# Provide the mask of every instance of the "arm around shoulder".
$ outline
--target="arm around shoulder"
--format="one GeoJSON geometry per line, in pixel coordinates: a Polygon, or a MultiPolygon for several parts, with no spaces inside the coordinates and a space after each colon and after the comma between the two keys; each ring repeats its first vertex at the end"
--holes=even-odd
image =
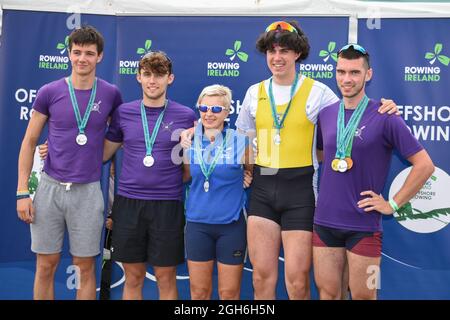
{"type": "Polygon", "coordinates": [[[112,158],[112,157],[119,148],[121,147],[122,143],[120,142],[114,142],[107,139],[105,139],[104,142],[103,158],[103,162],[105,162],[112,158]]]}

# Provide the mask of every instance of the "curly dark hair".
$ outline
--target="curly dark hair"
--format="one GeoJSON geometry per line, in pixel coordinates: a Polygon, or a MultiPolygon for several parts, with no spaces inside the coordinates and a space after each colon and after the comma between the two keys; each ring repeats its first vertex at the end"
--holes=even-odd
{"type": "Polygon", "coordinates": [[[257,50],[264,54],[271,49],[276,45],[290,49],[300,54],[300,55],[296,62],[300,62],[307,58],[309,54],[310,47],[309,42],[307,37],[300,27],[296,21],[286,21],[290,24],[297,30],[297,33],[284,30],[275,30],[267,32],[262,33],[257,40],[256,45],[257,50]]]}

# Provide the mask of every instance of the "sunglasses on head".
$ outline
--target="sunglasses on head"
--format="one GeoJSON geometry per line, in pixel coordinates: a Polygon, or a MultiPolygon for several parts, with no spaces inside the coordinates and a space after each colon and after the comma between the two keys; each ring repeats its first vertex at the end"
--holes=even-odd
{"type": "Polygon", "coordinates": [[[198,107],[199,111],[205,113],[209,110],[211,110],[212,113],[219,113],[223,111],[224,110],[228,110],[228,109],[222,106],[215,106],[199,105],[198,107]]]}
{"type": "Polygon", "coordinates": [[[288,23],[284,21],[277,21],[272,23],[266,28],[265,32],[276,31],[283,31],[281,30],[298,33],[297,29],[295,27],[288,23]]]}
{"type": "Polygon", "coordinates": [[[365,48],[358,44],[355,44],[351,43],[342,47],[338,52],[338,54],[345,50],[349,49],[351,47],[355,50],[359,52],[364,55],[368,54],[365,48]]]}
{"type": "Polygon", "coordinates": [[[171,63],[172,62],[170,58],[169,58],[165,52],[161,51],[150,51],[144,55],[141,59],[143,59],[151,57],[152,55],[159,54],[163,56],[167,61],[171,63]]]}

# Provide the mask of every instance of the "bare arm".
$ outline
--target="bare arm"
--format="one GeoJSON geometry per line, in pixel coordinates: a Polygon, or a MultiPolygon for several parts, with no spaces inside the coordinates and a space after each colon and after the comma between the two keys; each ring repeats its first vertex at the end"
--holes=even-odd
{"type": "Polygon", "coordinates": [[[183,183],[189,182],[191,180],[190,169],[190,163],[188,155],[189,149],[190,148],[184,148],[183,151],[183,164],[182,171],[183,183]]]}
{"type": "MultiPolygon", "coordinates": [[[[422,187],[434,171],[434,164],[425,149],[420,151],[407,159],[412,165],[412,169],[408,175],[402,187],[393,197],[394,200],[400,208],[410,200],[422,187]]],[[[384,214],[392,214],[393,210],[388,201],[384,200],[382,196],[374,193],[372,190],[361,192],[361,195],[366,195],[371,196],[358,202],[358,206],[368,212],[369,211],[376,210],[384,214]]]]}
{"type": "Polygon", "coordinates": [[[189,182],[191,180],[190,169],[190,164],[188,163],[184,163],[183,166],[183,183],[189,182]]]}
{"type": "Polygon", "coordinates": [[[107,139],[104,139],[103,161],[104,162],[108,161],[114,155],[117,150],[121,147],[122,143],[113,142],[107,139]]]}
{"type": "Polygon", "coordinates": [[[316,149],[317,160],[320,164],[323,160],[323,150],[316,149]]]}
{"type": "Polygon", "coordinates": [[[248,188],[251,184],[253,179],[253,172],[254,158],[253,147],[250,143],[246,148],[243,155],[242,162],[244,165],[244,188],[248,188]]]}
{"type": "MultiPolygon", "coordinates": [[[[28,190],[28,181],[33,163],[34,154],[37,142],[47,121],[48,117],[40,112],[34,111],[29,123],[24,137],[22,143],[19,155],[18,166],[18,177],[17,190],[22,191],[28,190]]],[[[34,209],[32,203],[31,198],[27,198],[23,199],[17,200],[17,210],[19,218],[27,223],[33,222],[34,216],[34,209]]]]}

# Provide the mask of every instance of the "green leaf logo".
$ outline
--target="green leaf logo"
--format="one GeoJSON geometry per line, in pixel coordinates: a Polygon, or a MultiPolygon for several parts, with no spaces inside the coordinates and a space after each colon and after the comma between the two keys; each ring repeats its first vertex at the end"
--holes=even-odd
{"type": "Polygon", "coordinates": [[[227,49],[225,53],[225,55],[230,56],[230,60],[233,61],[236,56],[242,61],[245,62],[247,62],[248,58],[248,54],[242,51],[239,51],[241,47],[242,44],[241,41],[237,40],[234,43],[234,49],[227,49]]]}
{"type": "Polygon", "coordinates": [[[37,177],[36,174],[38,174],[34,171],[32,171],[30,177],[29,176],[28,187],[29,191],[31,195],[34,194],[34,193],[36,190],[39,182],[37,177]]]}
{"type": "Polygon", "coordinates": [[[434,52],[426,52],[425,57],[425,59],[430,60],[429,62],[432,66],[436,60],[436,59],[443,64],[443,65],[448,66],[450,62],[450,58],[444,55],[439,54],[442,52],[443,47],[442,43],[436,43],[434,48],[434,52]]]}
{"type": "Polygon", "coordinates": [[[144,48],[139,47],[137,50],[137,54],[144,55],[151,51],[150,50],[152,44],[152,40],[147,39],[144,44],[144,48]]]}
{"type": "Polygon", "coordinates": [[[64,42],[65,43],[58,43],[56,47],[58,50],[62,50],[60,52],[61,55],[64,54],[65,51],[69,49],[68,48],[69,36],[66,36],[64,42]]]}
{"type": "Polygon", "coordinates": [[[439,216],[445,216],[450,215],[450,208],[435,209],[428,212],[423,212],[417,209],[413,208],[410,202],[409,202],[397,211],[398,215],[396,218],[397,221],[411,220],[424,219],[434,219],[439,220],[439,216]]]}
{"type": "Polygon", "coordinates": [[[332,41],[331,40],[328,44],[328,46],[327,50],[320,50],[319,55],[319,56],[324,58],[323,61],[326,62],[327,62],[330,57],[336,62],[337,60],[337,54],[336,52],[332,52],[335,50],[336,46],[336,42],[332,41]]]}

